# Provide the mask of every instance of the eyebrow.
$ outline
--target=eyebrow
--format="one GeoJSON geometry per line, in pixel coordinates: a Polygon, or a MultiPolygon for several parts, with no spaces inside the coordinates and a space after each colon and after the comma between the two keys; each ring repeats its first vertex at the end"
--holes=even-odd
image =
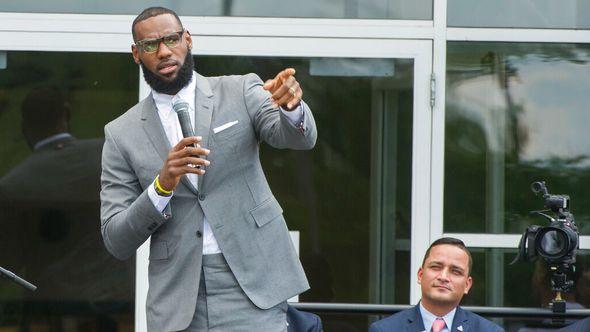
{"type": "Polygon", "coordinates": [[[451,268],[454,269],[460,270],[461,272],[465,272],[465,269],[459,266],[453,265],[451,265],[451,268]]]}
{"type": "MultiPolygon", "coordinates": [[[[456,269],[462,271],[460,272],[465,272],[466,270],[460,266],[452,264],[450,266],[451,269],[456,269]]],[[[437,266],[444,265],[442,262],[438,261],[431,261],[428,265],[428,266],[432,266],[437,265],[437,266]]]]}
{"type": "Polygon", "coordinates": [[[177,36],[181,33],[184,33],[184,30],[181,30],[177,31],[171,32],[161,36],[162,37],[146,38],[143,39],[137,41],[139,42],[145,42],[161,40],[162,39],[173,36],[177,36]]]}

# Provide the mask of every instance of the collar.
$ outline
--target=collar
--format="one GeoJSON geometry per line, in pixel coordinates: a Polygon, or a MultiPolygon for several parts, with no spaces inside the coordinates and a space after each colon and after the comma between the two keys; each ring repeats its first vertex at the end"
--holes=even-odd
{"type": "Polygon", "coordinates": [[[173,113],[172,104],[178,100],[182,100],[190,104],[191,109],[194,109],[194,100],[196,84],[196,77],[197,73],[194,71],[188,84],[183,88],[175,95],[171,95],[160,93],[152,89],[152,96],[156,105],[158,112],[166,119],[173,113]]]}
{"type": "MultiPolygon", "coordinates": [[[[438,317],[430,312],[423,306],[420,301],[419,307],[426,331],[430,331],[432,327],[433,323],[438,317]]],[[[455,308],[445,315],[446,316],[441,317],[445,321],[446,327],[450,332],[452,327],[454,317],[456,313],[457,308],[455,308]]]]}
{"type": "Polygon", "coordinates": [[[61,140],[68,139],[72,139],[73,137],[71,134],[67,133],[60,133],[45,138],[39,141],[34,145],[33,150],[38,150],[47,145],[56,141],[61,140]]]}

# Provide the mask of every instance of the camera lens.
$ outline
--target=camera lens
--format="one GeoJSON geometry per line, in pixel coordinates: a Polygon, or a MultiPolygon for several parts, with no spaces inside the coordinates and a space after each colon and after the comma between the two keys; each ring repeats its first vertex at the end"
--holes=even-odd
{"type": "Polygon", "coordinates": [[[538,242],[537,242],[539,254],[544,257],[551,259],[557,259],[561,258],[568,253],[569,249],[569,245],[570,241],[568,236],[563,230],[556,228],[551,227],[547,227],[542,230],[538,235],[538,242]]]}
{"type": "Polygon", "coordinates": [[[551,255],[555,255],[560,253],[564,248],[567,244],[564,238],[564,234],[559,232],[555,230],[552,230],[545,233],[541,240],[541,247],[546,254],[551,255]]]}

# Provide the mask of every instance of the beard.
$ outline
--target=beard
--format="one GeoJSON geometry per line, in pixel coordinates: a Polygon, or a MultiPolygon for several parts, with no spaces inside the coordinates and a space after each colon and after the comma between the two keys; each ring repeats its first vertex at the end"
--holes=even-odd
{"type": "Polygon", "coordinates": [[[174,95],[183,88],[188,85],[193,75],[194,63],[190,50],[188,50],[184,60],[184,62],[177,74],[177,77],[172,81],[165,81],[151,71],[140,61],[144,78],[145,80],[152,89],[157,92],[170,95],[174,95]]]}

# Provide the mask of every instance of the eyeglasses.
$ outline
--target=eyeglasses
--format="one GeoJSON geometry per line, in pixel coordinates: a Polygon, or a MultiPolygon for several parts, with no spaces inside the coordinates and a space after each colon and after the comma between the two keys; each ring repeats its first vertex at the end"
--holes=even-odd
{"type": "Polygon", "coordinates": [[[160,38],[150,39],[146,39],[136,42],[136,45],[142,49],[146,53],[153,53],[157,51],[161,42],[169,48],[173,48],[177,47],[180,43],[183,34],[185,30],[183,30],[171,33],[167,35],[160,38]]]}

